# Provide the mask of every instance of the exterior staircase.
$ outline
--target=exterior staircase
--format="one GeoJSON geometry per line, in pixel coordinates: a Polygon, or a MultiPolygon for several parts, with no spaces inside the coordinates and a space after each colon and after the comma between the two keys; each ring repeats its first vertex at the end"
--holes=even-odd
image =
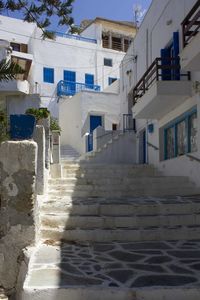
{"type": "MultiPolygon", "coordinates": [[[[156,292],[150,297],[147,291],[142,294],[136,290],[140,287],[147,287],[151,289],[156,284],[139,284],[144,276],[144,269],[153,280],[153,268],[159,269],[155,257],[151,258],[155,263],[150,264],[150,258],[145,258],[148,264],[144,264],[144,258],[141,254],[155,255],[159,262],[170,260],[168,249],[177,245],[178,249],[172,253],[175,257],[180,249],[180,241],[197,242],[200,236],[200,202],[199,191],[187,177],[163,176],[153,166],[145,165],[106,165],[102,164],[74,163],[65,160],[62,165],[62,178],[50,178],[48,196],[39,203],[38,241],[29,263],[29,270],[25,281],[22,296],[18,299],[29,300],[55,299],[98,300],[141,300],[139,299],[150,300],[173,299],[172,294],[165,289],[160,294],[156,292]],[[128,249],[136,248],[143,249],[135,252],[121,251],[124,247],[128,249]],[[121,269],[119,265],[130,260],[130,263],[121,269]],[[142,260],[143,264],[132,264],[138,260],[142,260]],[[106,271],[108,265],[112,266],[112,271],[106,271]],[[170,240],[171,244],[164,242],[170,240]],[[161,253],[159,247],[163,247],[161,253]],[[134,279],[134,283],[129,283],[134,279]]],[[[171,280],[178,280],[178,285],[183,292],[185,287],[184,282],[193,283],[192,277],[173,275],[165,269],[164,274],[157,274],[156,280],[163,278],[162,286],[175,286],[171,280]],[[170,284],[165,283],[170,279],[170,284]]],[[[200,295],[199,291],[196,296],[190,299],[198,300],[200,295]]],[[[177,298],[186,300],[191,298],[177,298]]],[[[191,251],[188,256],[193,255],[191,251]]],[[[177,291],[173,290],[175,296],[177,291]]]]}
{"type": "Polygon", "coordinates": [[[78,161],[78,160],[80,156],[80,155],[72,146],[68,145],[63,145],[65,146],[61,146],[61,160],[68,161],[78,161]]]}

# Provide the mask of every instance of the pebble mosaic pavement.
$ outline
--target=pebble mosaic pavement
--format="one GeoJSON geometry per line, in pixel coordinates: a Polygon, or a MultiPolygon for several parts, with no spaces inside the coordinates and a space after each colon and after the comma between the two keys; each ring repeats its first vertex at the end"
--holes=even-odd
{"type": "Polygon", "coordinates": [[[35,254],[32,262],[31,279],[31,285],[34,286],[46,285],[59,285],[60,287],[79,286],[92,286],[138,288],[155,286],[178,287],[182,286],[187,287],[200,287],[200,239],[193,241],[168,241],[156,242],[100,243],[87,244],[65,243],[60,245],[56,244],[52,245],[50,240],[39,246],[35,254]],[[58,283],[55,278],[60,278],[58,283]],[[43,279],[41,284],[41,277],[43,279]]]}

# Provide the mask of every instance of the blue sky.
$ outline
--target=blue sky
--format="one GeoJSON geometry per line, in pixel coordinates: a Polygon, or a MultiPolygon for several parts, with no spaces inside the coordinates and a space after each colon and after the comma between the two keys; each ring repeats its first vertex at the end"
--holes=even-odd
{"type": "Polygon", "coordinates": [[[75,22],[75,24],[80,24],[81,20],[86,19],[93,19],[98,16],[115,20],[124,20],[133,21],[134,17],[133,10],[133,6],[136,5],[140,5],[142,8],[142,10],[147,10],[151,2],[151,0],[75,0],[74,6],[73,15],[75,22]]]}
{"type": "MultiPolygon", "coordinates": [[[[134,21],[134,11],[133,7],[137,5],[141,6],[141,11],[146,11],[151,3],[151,0],[75,0],[73,7],[73,13],[72,15],[74,19],[74,24],[79,25],[82,20],[87,19],[93,19],[97,17],[108,18],[108,19],[126,21],[134,21]]],[[[56,18],[52,18],[52,24],[49,29],[55,31],[60,31],[64,32],[68,29],[65,27],[59,28],[57,25],[56,18]]],[[[18,12],[5,12],[4,14],[11,17],[22,18],[22,14],[18,12]]]]}

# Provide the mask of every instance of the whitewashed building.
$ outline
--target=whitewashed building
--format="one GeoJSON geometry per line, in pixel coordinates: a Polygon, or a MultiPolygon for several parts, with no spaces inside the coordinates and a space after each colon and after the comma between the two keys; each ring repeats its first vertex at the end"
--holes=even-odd
{"type": "Polygon", "coordinates": [[[119,66],[137,30],[131,22],[121,22],[98,18],[94,20],[86,22],[80,35],[74,35],[56,32],[54,40],[47,39],[43,40],[41,30],[37,28],[35,24],[30,24],[26,23],[21,20],[3,16],[0,16],[0,39],[7,41],[12,49],[11,59],[16,62],[26,70],[25,75],[19,75],[16,80],[0,83],[1,106],[6,107],[9,114],[15,114],[24,113],[27,108],[32,107],[48,107],[54,117],[59,118],[62,129],[61,141],[62,145],[69,144],[74,147],[81,153],[85,153],[87,147],[82,142],[84,133],[89,133],[98,125],[102,125],[107,130],[111,130],[119,126],[120,112],[118,83],[110,86],[113,82],[118,80],[120,76],[119,66]],[[91,114],[95,123],[91,126],[86,126],[91,114]],[[83,104],[77,105],[77,98],[84,99],[83,104]],[[75,128],[72,125],[71,119],[76,120],[75,128]],[[78,126],[82,135],[77,135],[77,126],[78,126]]]}
{"type": "Polygon", "coordinates": [[[90,22],[80,35],[73,35],[57,32],[54,40],[47,39],[43,40],[41,30],[37,28],[35,24],[30,24],[18,19],[2,16],[0,16],[0,39],[8,41],[13,50],[11,55],[13,60],[22,66],[27,72],[19,77],[20,82],[8,82],[7,85],[1,85],[0,91],[6,93],[12,91],[17,95],[38,94],[41,100],[41,105],[49,108],[55,116],[58,116],[58,102],[60,97],[65,96],[72,96],[78,92],[87,89],[97,91],[101,91],[114,81],[119,78],[119,66],[124,55],[135,33],[135,29],[132,23],[118,22],[98,18],[90,22]],[[109,38],[107,41],[107,34],[109,38]]]}
{"type": "Polygon", "coordinates": [[[200,34],[199,30],[200,18],[200,1],[192,0],[153,0],[151,5],[144,19],[134,40],[122,62],[121,67],[121,113],[132,113],[132,117],[136,119],[137,141],[136,149],[138,162],[153,164],[167,175],[183,175],[188,176],[200,186],[200,116],[200,34]],[[125,63],[129,57],[133,57],[127,66],[125,63]]]}

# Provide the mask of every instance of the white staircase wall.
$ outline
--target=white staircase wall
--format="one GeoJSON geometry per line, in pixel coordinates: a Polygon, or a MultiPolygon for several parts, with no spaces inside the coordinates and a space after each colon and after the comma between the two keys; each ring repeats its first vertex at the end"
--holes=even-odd
{"type": "Polygon", "coordinates": [[[103,146],[98,150],[97,148],[97,151],[94,156],[90,158],[90,162],[95,163],[108,163],[112,164],[114,163],[135,164],[136,162],[136,137],[135,133],[130,131],[131,132],[125,132],[115,136],[103,146]]]}

